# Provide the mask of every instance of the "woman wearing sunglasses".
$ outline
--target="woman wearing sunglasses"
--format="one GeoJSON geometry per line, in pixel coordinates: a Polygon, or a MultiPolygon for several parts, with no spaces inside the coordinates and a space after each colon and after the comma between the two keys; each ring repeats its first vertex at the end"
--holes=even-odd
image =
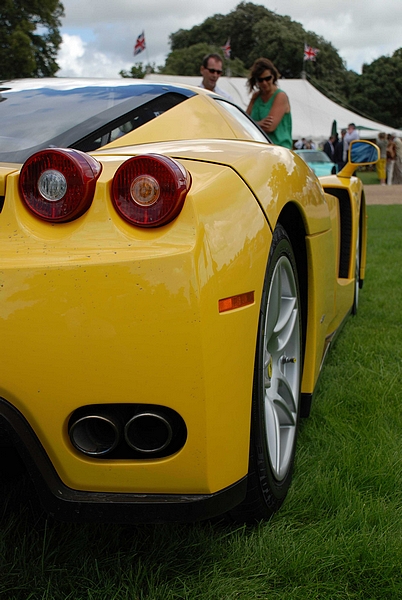
{"type": "Polygon", "coordinates": [[[284,92],[277,87],[277,81],[279,77],[279,73],[271,61],[265,58],[259,58],[254,63],[251,69],[247,84],[252,97],[246,111],[257,123],[269,137],[274,144],[286,147],[291,149],[293,147],[292,136],[292,122],[289,99],[285,92],[284,92]]]}

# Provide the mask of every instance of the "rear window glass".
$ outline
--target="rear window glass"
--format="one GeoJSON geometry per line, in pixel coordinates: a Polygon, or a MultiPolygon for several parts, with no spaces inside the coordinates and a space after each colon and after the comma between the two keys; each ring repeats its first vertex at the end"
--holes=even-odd
{"type": "Polygon", "coordinates": [[[49,145],[78,148],[88,151],[93,150],[108,142],[155,117],[184,100],[187,96],[162,87],[153,85],[145,86],[132,85],[104,87],[98,86],[79,87],[71,89],[59,89],[47,88],[19,90],[7,89],[5,84],[0,90],[0,161],[13,162],[21,162],[34,151],[49,145]]]}
{"type": "Polygon", "coordinates": [[[237,106],[230,103],[224,100],[216,99],[222,107],[230,113],[241,125],[251,139],[255,141],[265,142],[270,141],[269,138],[255,123],[244,111],[237,106]]]}

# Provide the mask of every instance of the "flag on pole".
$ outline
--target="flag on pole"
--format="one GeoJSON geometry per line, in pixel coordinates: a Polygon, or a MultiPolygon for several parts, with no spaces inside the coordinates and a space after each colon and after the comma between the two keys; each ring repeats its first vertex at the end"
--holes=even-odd
{"type": "Polygon", "coordinates": [[[140,53],[145,50],[146,46],[145,41],[145,36],[143,31],[137,38],[134,48],[134,56],[138,55],[140,53]]]}
{"type": "Polygon", "coordinates": [[[225,58],[230,59],[231,54],[231,50],[230,39],[229,37],[226,43],[222,48],[223,49],[225,58]]]}
{"type": "Polygon", "coordinates": [[[319,49],[313,48],[310,46],[306,44],[304,44],[304,61],[315,61],[317,55],[319,51],[319,49]]]}

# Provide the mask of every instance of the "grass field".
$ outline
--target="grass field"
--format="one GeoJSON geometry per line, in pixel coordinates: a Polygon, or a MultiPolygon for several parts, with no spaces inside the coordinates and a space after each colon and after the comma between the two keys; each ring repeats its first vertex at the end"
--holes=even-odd
{"type": "Polygon", "coordinates": [[[22,599],[49,600],[284,600],[402,599],[402,413],[400,403],[402,384],[402,326],[400,300],[402,293],[402,206],[369,206],[369,246],[367,274],[357,317],[350,318],[329,355],[321,377],[311,417],[301,424],[294,481],[289,496],[281,511],[270,521],[251,528],[228,525],[222,522],[204,524],[121,527],[106,525],[71,525],[47,521],[22,494],[30,490],[24,479],[2,488],[3,498],[0,503],[0,597],[6,600],[22,599]]]}
{"type": "Polygon", "coordinates": [[[365,185],[380,184],[380,180],[378,177],[376,170],[357,170],[356,174],[362,181],[365,185]]]}

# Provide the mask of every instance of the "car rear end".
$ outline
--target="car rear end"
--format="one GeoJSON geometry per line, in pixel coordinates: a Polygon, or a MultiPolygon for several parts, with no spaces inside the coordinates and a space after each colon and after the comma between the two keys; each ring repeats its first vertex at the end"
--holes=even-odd
{"type": "Polygon", "coordinates": [[[154,156],[92,156],[72,150],[39,151],[20,169],[3,164],[0,174],[4,203],[0,216],[0,326],[3,370],[0,385],[0,434],[4,444],[14,445],[25,461],[48,511],[63,519],[125,521],[191,520],[220,513],[242,500],[248,466],[249,424],[255,345],[262,281],[271,233],[255,197],[233,169],[219,163],[154,156]],[[155,181],[161,195],[173,188],[175,209],[171,215],[152,210],[164,203],[153,197],[155,181]],[[139,210],[131,214],[126,201],[135,186],[139,210]],[[150,180],[144,180],[143,173],[151,161],[157,164],[150,180]]]}

